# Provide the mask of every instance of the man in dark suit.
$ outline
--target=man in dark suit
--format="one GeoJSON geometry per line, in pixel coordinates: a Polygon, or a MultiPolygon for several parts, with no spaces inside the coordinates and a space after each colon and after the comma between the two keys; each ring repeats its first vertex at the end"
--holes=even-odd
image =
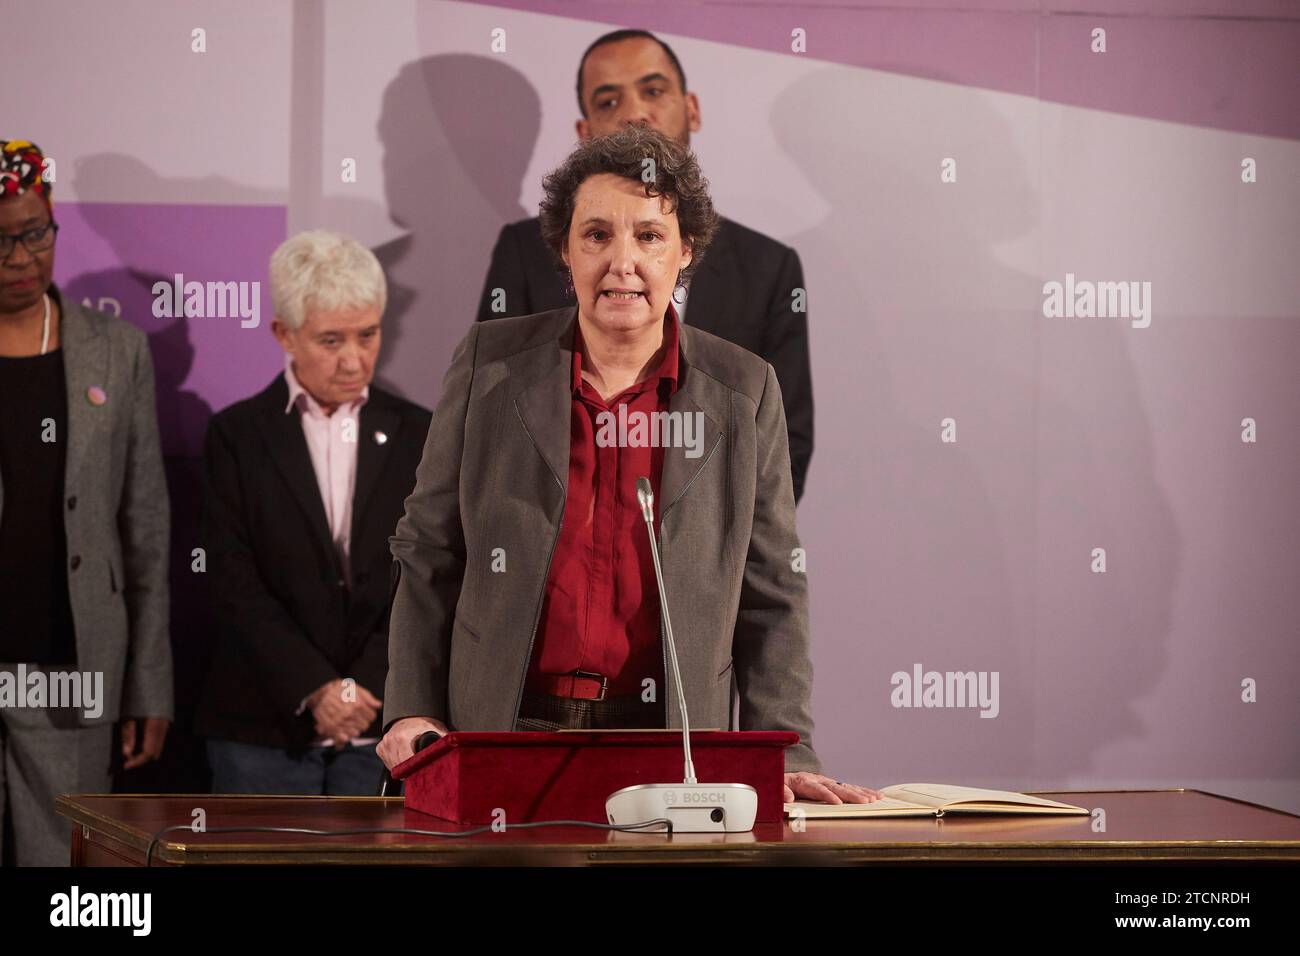
{"type": "Polygon", "coordinates": [[[285,242],[271,259],[271,286],[276,318],[271,326],[286,354],[285,370],[264,391],[213,416],[207,435],[208,492],[204,530],[218,640],[197,727],[206,736],[215,792],[372,795],[383,768],[375,753],[388,662],[387,621],[391,559],[388,539],[404,512],[431,420],[429,411],[371,385],[386,297],[385,276],[372,253],[353,240],[329,233],[308,231],[285,242]]]}
{"type": "MultiPolygon", "coordinates": [[[[784,399],[795,500],[800,500],[813,447],[813,406],[804,279],[799,258],[794,249],[723,217],[707,256],[687,289],[679,287],[673,297],[679,320],[728,340],[766,359],[775,369],[784,399]]],[[[698,96],[687,91],[683,68],[670,47],[644,30],[619,30],[598,38],[587,50],[579,64],[577,91],[582,118],[576,121],[577,134],[583,140],[608,133],[628,124],[646,125],[689,146],[690,133],[702,128],[698,96]]],[[[539,313],[573,304],[572,291],[542,239],[537,217],[504,226],[495,245],[477,318],[482,320],[539,313]]]]}

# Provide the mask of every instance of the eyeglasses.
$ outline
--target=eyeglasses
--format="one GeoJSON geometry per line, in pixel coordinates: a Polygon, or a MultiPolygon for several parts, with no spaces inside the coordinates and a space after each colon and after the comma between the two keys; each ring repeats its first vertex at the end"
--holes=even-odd
{"type": "Polygon", "coordinates": [[[59,228],[58,223],[51,221],[43,225],[32,228],[17,234],[0,234],[0,261],[6,260],[16,247],[17,242],[21,241],[29,253],[35,253],[47,250],[54,245],[57,232],[59,228]]]}

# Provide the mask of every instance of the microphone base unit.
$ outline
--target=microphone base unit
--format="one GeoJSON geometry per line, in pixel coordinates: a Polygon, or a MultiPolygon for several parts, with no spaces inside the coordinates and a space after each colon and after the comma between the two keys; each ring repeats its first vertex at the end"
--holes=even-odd
{"type": "MultiPolygon", "coordinates": [[[[625,826],[666,818],[672,821],[674,832],[748,832],[753,829],[758,807],[757,791],[750,785],[737,783],[721,783],[671,784],[663,783],[634,785],[615,792],[606,800],[606,813],[610,824],[625,826]]],[[[647,829],[643,832],[666,832],[662,831],[647,829]]]]}

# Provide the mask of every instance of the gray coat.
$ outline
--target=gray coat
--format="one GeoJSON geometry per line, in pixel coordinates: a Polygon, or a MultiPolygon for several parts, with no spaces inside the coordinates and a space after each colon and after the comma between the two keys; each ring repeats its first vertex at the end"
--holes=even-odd
{"type": "MultiPolygon", "coordinates": [[[[384,726],[404,716],[436,717],[454,730],[507,731],[514,729],[566,496],[570,442],[572,348],[576,306],[473,325],[454,353],[425,446],[416,485],[390,543],[394,559],[384,726]],[[495,549],[504,549],[505,573],[491,570],[495,549]]],[[[692,727],[796,731],[802,742],[786,751],[786,771],[822,769],[812,748],[810,635],[806,575],[792,568],[798,542],[785,416],[775,373],[765,360],[706,331],[679,326],[679,383],[669,410],[705,414],[703,455],[688,458],[685,447],[666,448],[661,485],[656,491],[663,572],[692,727]],[[739,696],[739,728],[732,723],[733,684],[739,696]]],[[[669,677],[664,688],[670,727],[681,727],[676,688],[669,677]]]]}
{"type": "MultiPolygon", "coordinates": [[[[170,515],[155,410],[153,365],[146,335],[131,324],[62,298],[61,336],[67,392],[67,449],[64,490],[69,593],[75,628],[78,671],[103,673],[103,713],[95,719],[76,711],[81,726],[111,723],[121,717],[173,717],[172,659],[169,637],[168,555],[170,515]],[[101,389],[106,400],[97,406],[90,398],[91,388],[101,389]]],[[[0,514],[5,498],[0,484],[0,514]]]]}

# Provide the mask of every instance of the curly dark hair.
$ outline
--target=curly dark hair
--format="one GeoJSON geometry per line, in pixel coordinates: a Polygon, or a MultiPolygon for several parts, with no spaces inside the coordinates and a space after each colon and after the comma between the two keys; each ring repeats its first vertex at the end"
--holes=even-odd
{"type": "Polygon", "coordinates": [[[561,255],[571,225],[578,189],[590,176],[610,173],[641,183],[646,160],[653,160],[654,180],[644,182],[646,196],[666,196],[676,216],[681,237],[691,248],[692,262],[682,270],[681,281],[686,284],[697,268],[717,229],[719,220],[708,192],[708,186],[693,152],[684,145],[649,128],[633,125],[610,134],[582,142],[559,167],[546,176],[543,182],[544,196],[540,204],[540,223],[542,236],[562,273],[567,271],[561,255]]]}

